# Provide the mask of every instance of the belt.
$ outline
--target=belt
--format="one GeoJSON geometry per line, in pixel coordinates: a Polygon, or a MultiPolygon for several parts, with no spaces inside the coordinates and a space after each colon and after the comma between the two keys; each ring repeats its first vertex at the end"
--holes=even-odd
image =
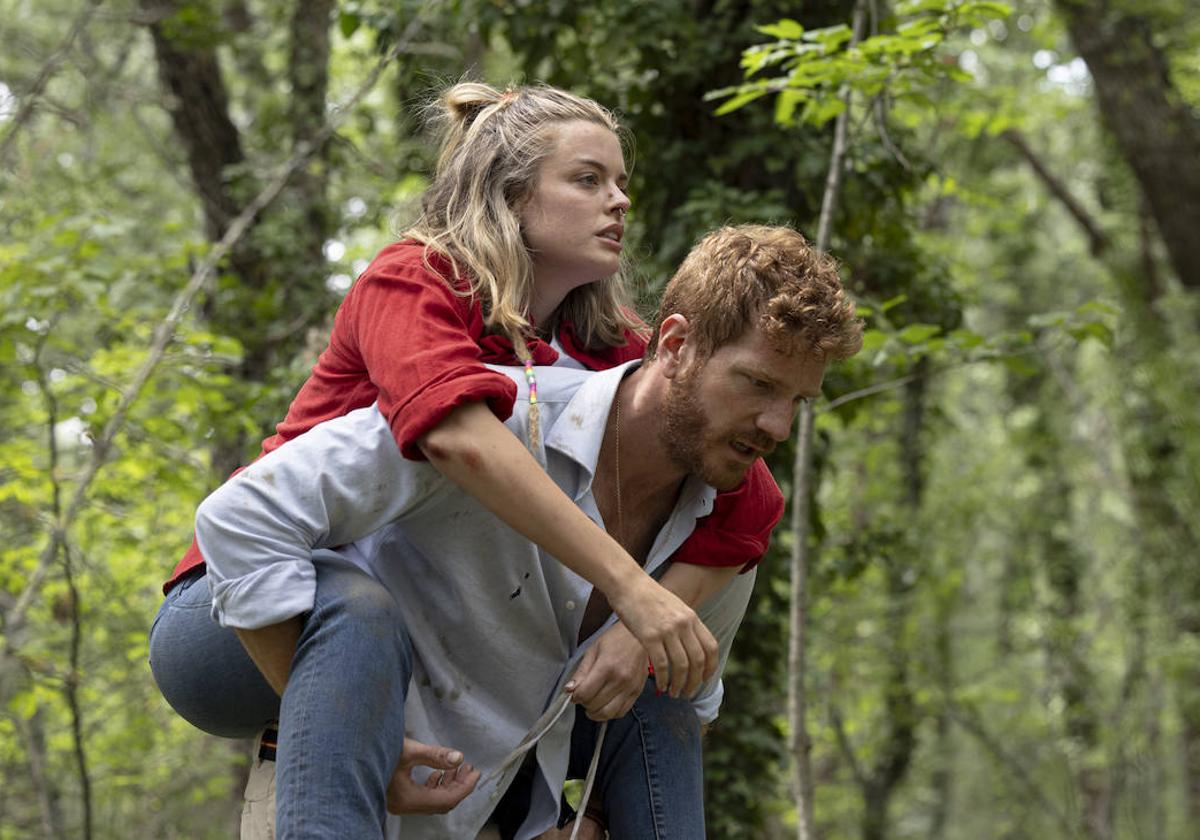
{"type": "Polygon", "coordinates": [[[276,756],[278,733],[277,727],[267,727],[263,732],[260,741],[258,753],[258,759],[265,761],[276,761],[276,756]]]}

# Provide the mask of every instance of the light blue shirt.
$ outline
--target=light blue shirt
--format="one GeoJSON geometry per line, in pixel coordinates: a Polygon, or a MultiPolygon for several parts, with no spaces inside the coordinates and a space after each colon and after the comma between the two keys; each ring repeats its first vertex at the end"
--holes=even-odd
{"type": "MultiPolygon", "coordinates": [[[[196,531],[213,593],[213,614],[225,626],[257,629],[311,610],[315,588],[315,566],[333,547],[388,588],[402,608],[414,652],[414,673],[405,711],[407,734],[423,742],[453,744],[487,776],[519,744],[564,684],[588,645],[613,619],[581,645],[576,642],[592,585],[507,526],[427,463],[403,459],[384,417],[372,406],[322,424],[257,461],[211,495],[198,510],[196,531]]],[[[537,454],[553,480],[588,516],[603,527],[591,488],[608,415],[618,383],[634,362],[599,374],[560,367],[536,369],[544,446],[537,454]]],[[[518,838],[534,838],[554,822],[567,766],[573,715],[567,714],[542,739],[535,750],[542,783],[535,785],[529,814],[518,838]]],[[[693,701],[702,722],[715,719],[722,692],[720,676],[756,576],[740,575],[698,611],[721,645],[720,670],[693,701]]],[[[515,767],[478,789],[448,815],[403,817],[403,837],[474,837],[515,775],[515,767]]],[[[712,511],[715,489],[690,476],[649,554],[645,570],[660,577],[668,558],[694,530],[696,519],[712,511]]],[[[520,369],[497,368],[517,381],[520,395],[507,427],[525,441],[529,395],[520,369]]],[[[389,833],[399,837],[399,819],[390,822],[389,833]]]]}

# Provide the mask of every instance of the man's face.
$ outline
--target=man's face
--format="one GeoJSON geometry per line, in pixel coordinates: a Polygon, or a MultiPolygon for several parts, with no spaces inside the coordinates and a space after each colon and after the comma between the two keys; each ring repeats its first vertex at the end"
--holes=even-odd
{"type": "Polygon", "coordinates": [[[735,341],[718,348],[705,362],[689,361],[670,381],[662,412],[659,440],[673,463],[723,492],[738,487],[753,462],[790,436],[793,419],[802,400],[818,397],[826,365],[825,361],[807,355],[780,353],[756,327],[735,341]]]}

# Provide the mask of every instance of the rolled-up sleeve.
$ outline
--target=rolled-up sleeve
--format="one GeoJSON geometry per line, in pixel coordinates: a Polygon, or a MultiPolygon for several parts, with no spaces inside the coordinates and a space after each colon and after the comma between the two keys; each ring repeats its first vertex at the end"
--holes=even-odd
{"type": "Polygon", "coordinates": [[[696,612],[717,640],[719,647],[718,667],[712,678],[703,684],[691,702],[702,723],[707,724],[716,719],[724,693],[722,677],[729,657],[734,639],[746,612],[757,574],[756,570],[752,569],[748,573],[739,575],[715,594],[696,612]]]}
{"type": "Polygon", "coordinates": [[[430,465],[404,460],[382,415],[372,406],[322,424],[255,462],[214,492],[199,508],[196,521],[196,538],[208,564],[208,574],[213,596],[213,616],[224,626],[251,629],[277,623],[312,609],[315,588],[313,549],[348,544],[415,510],[447,483],[430,465]]]}
{"type": "MultiPolygon", "coordinates": [[[[362,362],[378,392],[378,405],[405,457],[420,460],[424,458],[417,444],[421,437],[441,423],[454,408],[467,402],[485,402],[501,422],[511,416],[517,388],[511,379],[488,369],[482,362],[479,344],[485,329],[478,304],[455,292],[446,281],[425,267],[419,258],[409,254],[405,260],[382,261],[360,279],[353,290],[354,304],[346,319],[346,327],[353,332],[362,362]]],[[[438,258],[437,267],[450,275],[448,264],[438,258]]],[[[409,249],[419,254],[420,248],[409,249]]]]}

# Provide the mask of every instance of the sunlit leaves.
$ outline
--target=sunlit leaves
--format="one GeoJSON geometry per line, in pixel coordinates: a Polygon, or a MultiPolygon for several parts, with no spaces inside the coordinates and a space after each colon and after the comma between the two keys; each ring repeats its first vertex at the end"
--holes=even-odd
{"type": "Polygon", "coordinates": [[[1012,11],[1006,4],[990,2],[961,2],[957,0],[920,0],[898,5],[894,31],[871,35],[851,47],[852,32],[846,24],[806,30],[794,20],[786,19],[756,28],[777,40],[745,49],[741,62],[747,81],[742,84],[711,91],[705,98],[721,102],[714,114],[725,115],[768,95],[778,95],[775,117],[782,124],[800,123],[821,126],[843,111],[840,92],[843,85],[871,97],[886,89],[890,95],[900,100],[911,97],[914,104],[932,105],[924,91],[941,80],[966,81],[970,75],[938,50],[953,32],[1006,16],[1012,11]],[[754,79],[767,70],[775,70],[777,75],[754,79]]]}

